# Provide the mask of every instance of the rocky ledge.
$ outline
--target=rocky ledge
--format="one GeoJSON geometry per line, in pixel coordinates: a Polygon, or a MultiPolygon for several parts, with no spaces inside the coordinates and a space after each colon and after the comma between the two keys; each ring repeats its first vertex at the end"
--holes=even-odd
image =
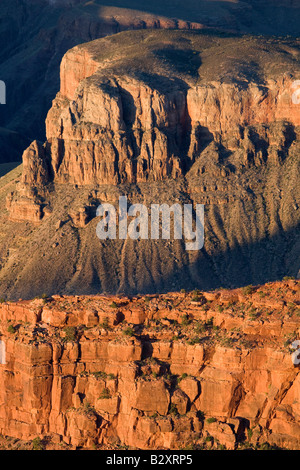
{"type": "Polygon", "coordinates": [[[220,154],[218,160],[240,166],[261,165],[267,160],[281,163],[291,145],[298,145],[300,118],[300,106],[293,97],[297,91],[295,83],[298,77],[294,62],[297,55],[297,40],[287,45],[250,38],[221,38],[198,33],[186,33],[174,31],[124,33],[75,47],[64,56],[61,65],[61,88],[46,119],[47,142],[43,145],[34,142],[24,154],[23,184],[36,186],[51,182],[84,185],[112,185],[162,180],[170,176],[174,178],[185,174],[197,160],[206,146],[220,154]],[[246,47],[249,64],[243,62],[246,47]]]}
{"type": "Polygon", "coordinates": [[[44,186],[54,183],[96,187],[105,185],[138,184],[182,177],[202,179],[202,174],[211,172],[222,178],[242,173],[250,167],[277,166],[283,164],[289,155],[293,155],[299,147],[300,107],[298,103],[297,84],[299,72],[294,64],[299,54],[297,40],[280,41],[247,37],[225,37],[197,32],[165,31],[125,32],[77,46],[66,53],[61,64],[61,87],[48,114],[46,122],[47,140],[44,144],[34,141],[23,154],[23,173],[19,190],[8,197],[7,206],[14,220],[40,221],[45,215],[39,196],[44,198],[44,186]],[[248,62],[243,61],[246,53],[248,62]]]}
{"type": "Polygon", "coordinates": [[[77,448],[120,448],[124,446],[143,449],[214,448],[249,448],[273,447],[299,449],[299,367],[292,359],[291,343],[299,337],[300,281],[287,280],[254,287],[250,285],[242,289],[129,297],[95,296],[48,296],[30,301],[2,302],[0,309],[0,376],[2,386],[0,392],[0,434],[23,440],[41,439],[55,447],[63,444],[77,448]]]}
{"type": "Polygon", "coordinates": [[[287,276],[297,276],[299,269],[299,153],[300,109],[297,92],[299,45],[298,39],[261,38],[194,31],[147,30],[124,32],[75,47],[64,56],[61,66],[61,88],[47,116],[47,140],[43,143],[36,141],[24,152],[22,174],[9,183],[0,180],[0,217],[1,247],[0,296],[12,299],[29,298],[42,294],[46,282],[48,294],[86,294],[102,292],[133,294],[199,288],[207,290],[221,286],[234,287],[250,284],[261,284],[287,276]],[[203,250],[194,253],[186,251],[180,240],[99,240],[96,235],[97,208],[103,201],[117,206],[120,196],[127,196],[129,204],[142,203],[149,209],[152,204],[203,204],[205,208],[205,241],[203,250]]]}

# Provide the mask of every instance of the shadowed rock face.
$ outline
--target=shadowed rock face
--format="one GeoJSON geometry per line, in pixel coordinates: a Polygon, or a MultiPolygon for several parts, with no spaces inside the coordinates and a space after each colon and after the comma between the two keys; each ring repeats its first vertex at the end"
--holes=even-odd
{"type": "Polygon", "coordinates": [[[299,449],[299,368],[292,360],[290,345],[296,337],[299,324],[299,281],[289,280],[260,286],[228,291],[198,292],[192,294],[176,293],[143,297],[75,296],[56,296],[28,301],[0,303],[1,342],[0,347],[0,434],[27,441],[36,437],[45,438],[48,448],[57,448],[63,443],[75,447],[91,448],[96,446],[112,449],[124,444],[138,449],[219,448],[233,449],[239,446],[258,448],[265,443],[285,449],[299,449]]]}
{"type": "MultiPolygon", "coordinates": [[[[247,166],[252,160],[256,162],[277,159],[292,145],[297,145],[297,130],[300,125],[300,105],[293,99],[295,83],[299,73],[294,67],[294,54],[298,54],[298,42],[281,45],[270,44],[265,40],[252,40],[247,46],[247,64],[243,59],[245,38],[223,39],[221,46],[217,37],[195,34],[157,33],[125,33],[119,37],[126,44],[120,53],[118,36],[75,47],[64,56],[61,66],[61,88],[47,117],[46,123],[47,143],[40,149],[42,166],[48,165],[48,181],[85,185],[135,183],[162,180],[169,176],[176,178],[185,174],[197,160],[205,146],[209,144],[218,152],[221,162],[221,148],[230,156],[226,161],[236,167],[247,166]],[[236,50],[228,57],[228,50],[234,46],[236,50]],[[135,49],[138,40],[139,46],[138,55],[135,49]]],[[[27,152],[24,156],[23,183],[45,184],[45,176],[35,175],[27,161],[27,152]]]]}
{"type": "Polygon", "coordinates": [[[292,98],[298,73],[296,68],[297,42],[244,38],[225,38],[193,32],[158,31],[152,32],[126,32],[76,47],[66,54],[61,64],[61,88],[47,117],[47,141],[43,144],[35,142],[24,152],[22,175],[18,169],[4,180],[0,189],[6,208],[2,207],[1,287],[3,296],[30,298],[43,293],[151,292],[241,285],[279,279],[286,275],[297,275],[299,268],[299,186],[297,182],[299,171],[299,105],[292,98]],[[100,203],[107,202],[117,206],[121,195],[128,196],[128,205],[141,203],[150,208],[151,204],[205,204],[205,243],[202,251],[186,252],[184,240],[99,240],[96,235],[96,209],[100,203]],[[257,65],[248,69],[244,54],[257,65]]]}
{"type": "MultiPolygon", "coordinates": [[[[1,78],[7,85],[7,104],[0,107],[0,126],[8,130],[18,132],[19,140],[27,138],[44,140],[45,136],[45,120],[47,112],[59,88],[59,66],[64,53],[75,45],[130,29],[161,28],[201,28],[202,24],[194,24],[190,21],[183,21],[179,22],[153,13],[141,12],[124,8],[103,7],[101,3],[94,2],[66,1],[49,2],[45,0],[29,0],[25,2],[20,0],[3,0],[1,4],[0,61],[1,78]]],[[[7,140],[1,148],[0,162],[12,161],[11,154],[7,148],[11,141],[7,140]]],[[[21,148],[17,138],[13,144],[13,151],[18,153],[17,160],[21,160],[22,151],[26,148],[26,142],[21,148]]]]}
{"type": "Polygon", "coordinates": [[[202,28],[219,28],[230,33],[234,32],[275,35],[298,35],[299,2],[263,1],[223,1],[195,0],[165,1],[152,0],[144,4],[136,0],[91,1],[61,0],[54,1],[40,0],[1,0],[0,62],[1,78],[7,85],[7,104],[0,107],[0,126],[7,130],[17,132],[20,136],[14,140],[13,145],[9,136],[1,146],[0,162],[12,161],[12,153],[9,148],[13,148],[14,160],[21,160],[21,155],[27,144],[23,139],[45,139],[45,117],[59,88],[58,72],[61,59],[66,51],[78,44],[130,29],[161,28],[197,29],[202,28]]]}

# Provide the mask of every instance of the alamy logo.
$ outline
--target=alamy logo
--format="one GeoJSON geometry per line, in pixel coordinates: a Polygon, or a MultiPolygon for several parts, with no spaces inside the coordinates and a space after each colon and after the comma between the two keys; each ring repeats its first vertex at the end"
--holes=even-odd
{"type": "Polygon", "coordinates": [[[0,80],[0,104],[6,104],[6,86],[4,82],[0,80]]]}
{"type": "Polygon", "coordinates": [[[111,239],[117,239],[124,240],[128,237],[134,240],[141,239],[145,240],[149,239],[156,240],[160,239],[167,240],[171,240],[171,213],[173,217],[173,239],[180,240],[185,238],[185,249],[193,251],[202,249],[204,245],[204,205],[200,204],[196,204],[195,212],[193,214],[193,204],[187,204],[181,205],[176,203],[171,206],[164,204],[150,204],[150,212],[144,204],[133,204],[128,209],[128,203],[126,195],[119,197],[119,211],[111,204],[106,203],[99,206],[97,210],[97,216],[102,218],[97,225],[96,232],[98,238],[102,240],[111,239]],[[129,218],[134,219],[129,222],[129,218]]]}
{"type": "Polygon", "coordinates": [[[291,349],[295,349],[291,356],[293,364],[295,365],[299,365],[300,363],[300,340],[295,340],[290,346],[291,349]]]}
{"type": "Polygon", "coordinates": [[[295,90],[292,96],[292,102],[295,104],[300,104],[300,80],[295,80],[292,85],[292,89],[295,90]]]}
{"type": "Polygon", "coordinates": [[[6,358],[5,349],[5,345],[4,341],[0,340],[0,364],[4,365],[5,363],[6,365],[6,358]]]}

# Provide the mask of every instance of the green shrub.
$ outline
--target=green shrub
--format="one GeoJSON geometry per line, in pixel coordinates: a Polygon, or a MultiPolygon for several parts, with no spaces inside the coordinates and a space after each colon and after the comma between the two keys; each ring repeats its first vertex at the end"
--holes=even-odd
{"type": "Polygon", "coordinates": [[[256,312],[251,312],[249,315],[249,319],[254,321],[255,320],[257,319],[258,315],[256,312]]]}
{"type": "Polygon", "coordinates": [[[43,442],[40,437],[37,437],[33,439],[32,444],[33,450],[37,450],[40,451],[45,449],[44,446],[43,442]]]}
{"type": "Polygon", "coordinates": [[[212,417],[208,418],[207,418],[206,422],[207,420],[207,423],[211,424],[209,423],[213,423],[217,421],[216,418],[212,417]]]}
{"type": "Polygon", "coordinates": [[[134,336],[135,333],[134,332],[133,328],[129,327],[128,327],[124,329],[123,332],[124,335],[127,336],[131,337],[134,336]]]}
{"type": "Polygon", "coordinates": [[[82,412],[83,410],[83,414],[90,417],[96,415],[96,412],[94,407],[87,401],[85,401],[83,407],[82,412]]]}
{"type": "Polygon", "coordinates": [[[101,379],[105,379],[107,378],[107,374],[105,372],[101,371],[96,371],[98,372],[94,372],[92,375],[98,379],[98,378],[101,379]]]}
{"type": "Polygon", "coordinates": [[[184,326],[188,326],[191,322],[191,321],[188,316],[189,315],[185,314],[181,316],[181,325],[184,326]]]}
{"type": "Polygon", "coordinates": [[[264,298],[266,295],[266,293],[262,291],[259,291],[258,294],[260,298],[264,298]]]}
{"type": "Polygon", "coordinates": [[[106,330],[110,329],[109,322],[109,321],[108,317],[105,317],[103,321],[99,326],[105,330],[106,330]]]}
{"type": "Polygon", "coordinates": [[[230,337],[224,337],[220,340],[221,346],[226,347],[232,347],[233,345],[233,339],[230,337]]]}
{"type": "Polygon", "coordinates": [[[99,399],[107,399],[111,398],[111,395],[109,390],[107,389],[109,388],[103,388],[103,389],[99,397],[99,399]]]}
{"type": "Polygon", "coordinates": [[[211,318],[206,321],[198,320],[196,324],[195,331],[195,332],[199,334],[199,333],[203,333],[213,328],[213,318],[211,318]]]}
{"type": "Polygon", "coordinates": [[[16,329],[13,325],[10,324],[7,329],[8,332],[12,334],[15,334],[17,330],[16,329]]]}
{"type": "Polygon", "coordinates": [[[187,344],[192,345],[198,344],[202,341],[201,340],[200,338],[195,336],[196,337],[194,337],[187,341],[187,344]]]}
{"type": "Polygon", "coordinates": [[[244,295],[248,295],[252,294],[254,289],[252,285],[247,285],[249,286],[246,286],[242,288],[242,292],[244,295]]]}
{"type": "Polygon", "coordinates": [[[171,414],[177,416],[179,414],[177,408],[175,404],[171,403],[170,407],[169,408],[169,414],[171,414]]]}
{"type": "Polygon", "coordinates": [[[75,342],[76,340],[76,328],[74,327],[65,327],[63,330],[65,334],[64,341],[67,342],[75,342]]]}

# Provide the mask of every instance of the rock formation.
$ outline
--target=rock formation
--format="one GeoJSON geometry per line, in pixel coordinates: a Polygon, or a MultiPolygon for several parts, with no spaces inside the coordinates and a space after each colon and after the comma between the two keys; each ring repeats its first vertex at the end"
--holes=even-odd
{"type": "Polygon", "coordinates": [[[216,28],[231,35],[233,32],[284,36],[288,34],[298,36],[299,5],[297,1],[286,1],[270,0],[262,2],[257,0],[236,0],[232,2],[219,2],[204,0],[177,0],[176,5],[170,1],[162,3],[150,0],[147,5],[135,0],[114,1],[112,6],[104,6],[105,2],[80,0],[58,0],[51,2],[47,0],[1,0],[0,20],[2,27],[0,34],[0,50],[1,78],[7,85],[7,105],[0,107],[0,125],[6,131],[1,137],[1,162],[20,161],[22,152],[27,146],[27,139],[32,140],[37,139],[44,140],[45,134],[44,121],[52,100],[59,89],[58,72],[61,59],[67,50],[79,44],[123,31],[150,28],[189,29],[216,28]],[[6,133],[14,131],[11,135],[6,133]]]}
{"type": "Polygon", "coordinates": [[[28,140],[45,139],[45,117],[53,99],[59,88],[59,64],[65,52],[78,44],[117,33],[124,30],[155,28],[202,29],[202,24],[191,19],[169,18],[162,14],[139,11],[140,4],[133,6],[130,0],[127,8],[106,7],[95,2],[71,0],[59,0],[51,2],[47,0],[2,0],[0,16],[2,27],[0,35],[0,50],[1,78],[7,84],[7,104],[0,107],[0,124],[6,132],[1,132],[1,144],[0,162],[13,161],[21,161],[22,151],[26,148],[28,140]]]}
{"type": "Polygon", "coordinates": [[[0,221],[2,235],[0,284],[1,295],[12,299],[31,298],[36,295],[61,293],[84,294],[103,292],[143,293],[199,288],[230,287],[262,283],[288,275],[297,276],[299,269],[299,187],[297,179],[299,172],[299,135],[300,107],[294,96],[298,77],[295,62],[298,41],[269,39],[220,37],[196,32],[162,31],[129,31],[76,47],[66,53],[61,66],[61,88],[47,116],[47,141],[43,144],[35,140],[24,153],[22,175],[15,172],[0,184],[1,197],[6,201],[0,221]],[[203,249],[195,253],[186,251],[182,240],[99,240],[96,235],[96,210],[100,203],[107,202],[116,206],[121,195],[127,195],[129,204],[142,203],[149,208],[151,204],[205,204],[205,243],[203,249]],[[246,53],[249,63],[242,60],[246,53]]]}
{"type": "MultiPolygon", "coordinates": [[[[132,47],[132,33],[123,34],[124,41],[128,44],[120,55],[117,41],[114,37],[75,47],[64,56],[61,66],[61,88],[47,117],[46,123],[47,143],[35,154],[43,166],[42,175],[36,174],[27,163],[27,154],[24,155],[23,183],[45,184],[45,165],[49,167],[48,181],[85,185],[115,185],[121,183],[137,183],[161,180],[169,176],[176,178],[182,175],[200,155],[204,145],[211,140],[215,143],[218,152],[222,148],[241,164],[247,165],[253,161],[259,165],[268,159],[277,161],[285,157],[286,150],[297,144],[298,130],[300,123],[300,105],[292,99],[295,92],[294,85],[298,76],[289,72],[293,65],[286,60],[286,69],[276,62],[282,56],[276,45],[267,55],[265,51],[266,41],[255,41],[248,49],[249,61],[257,48],[260,52],[256,67],[247,72],[239,62],[245,40],[235,39],[235,54],[229,67],[227,54],[224,60],[231,74],[225,81],[222,75],[224,63],[209,63],[213,59],[209,55],[218,55],[218,42],[215,37],[204,54],[200,49],[208,46],[206,37],[173,33],[157,33],[154,40],[153,33],[136,33],[132,47]],[[142,59],[137,67],[132,58],[135,41],[139,41],[142,59]],[[179,37],[194,41],[194,48],[180,47],[179,37]],[[276,73],[270,74],[268,61],[271,55],[276,73]],[[151,62],[157,69],[157,73],[150,73],[151,62]],[[254,72],[260,77],[255,80],[250,79],[254,72]],[[165,41],[164,49],[160,50],[161,40],[165,41]],[[189,61],[188,67],[184,61],[185,55],[189,61]],[[232,72],[231,67],[236,68],[236,75],[232,72]],[[175,71],[182,66],[181,74],[175,71]]],[[[222,52],[226,51],[233,40],[223,40],[222,52]]]]}
{"type": "Polygon", "coordinates": [[[28,301],[2,303],[0,307],[0,375],[1,379],[0,402],[0,434],[27,441],[38,437],[57,447],[62,442],[74,448],[119,448],[124,445],[139,449],[226,448],[271,446],[299,450],[299,367],[292,359],[291,343],[299,337],[299,281],[287,280],[262,286],[251,286],[241,289],[131,297],[83,296],[56,296],[28,301]]]}

